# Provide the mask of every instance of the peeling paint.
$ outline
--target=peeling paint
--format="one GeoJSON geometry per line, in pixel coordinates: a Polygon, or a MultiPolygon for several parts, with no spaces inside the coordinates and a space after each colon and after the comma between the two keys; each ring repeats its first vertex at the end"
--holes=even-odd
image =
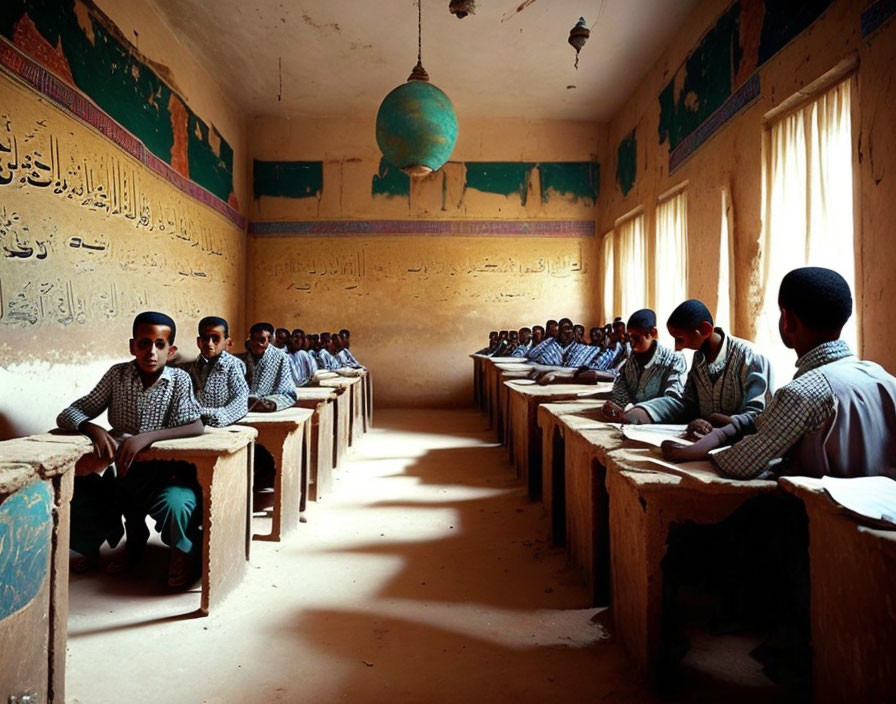
{"type": "Polygon", "coordinates": [[[549,202],[551,192],[576,199],[590,199],[592,203],[596,203],[599,195],[599,183],[600,165],[596,162],[552,162],[538,164],[541,188],[541,199],[543,203],[549,202]]]}
{"type": "Polygon", "coordinates": [[[501,21],[502,23],[514,17],[518,14],[522,12],[534,3],[537,0],[524,0],[514,9],[510,10],[503,15],[501,21]]]}
{"type": "Polygon", "coordinates": [[[255,160],[253,164],[253,190],[255,199],[265,196],[293,198],[299,198],[320,197],[322,190],[322,174],[323,170],[321,161],[263,161],[255,160]]]}
{"type": "Polygon", "coordinates": [[[399,169],[388,162],[385,158],[381,158],[379,165],[378,173],[372,176],[371,196],[399,197],[410,198],[410,177],[399,169]]]}
{"type": "Polygon", "coordinates": [[[616,176],[617,182],[624,196],[628,194],[632,189],[636,180],[637,168],[637,143],[634,129],[629,135],[620,142],[617,153],[617,169],[616,176]]]}
{"type": "Polygon", "coordinates": [[[49,483],[41,481],[30,485],[4,498],[0,497],[0,561],[0,620],[28,605],[38,594],[49,572],[52,528],[52,490],[49,483]]]}
{"type": "Polygon", "coordinates": [[[522,205],[526,204],[531,173],[536,164],[529,162],[466,162],[465,188],[471,188],[484,192],[500,194],[506,196],[516,193],[520,196],[522,205]]]}

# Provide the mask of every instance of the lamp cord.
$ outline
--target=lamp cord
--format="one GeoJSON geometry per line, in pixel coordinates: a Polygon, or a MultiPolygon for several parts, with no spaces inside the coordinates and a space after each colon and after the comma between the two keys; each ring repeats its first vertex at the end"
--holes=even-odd
{"type": "Polygon", "coordinates": [[[418,64],[422,63],[422,0],[417,0],[418,10],[418,64]]]}

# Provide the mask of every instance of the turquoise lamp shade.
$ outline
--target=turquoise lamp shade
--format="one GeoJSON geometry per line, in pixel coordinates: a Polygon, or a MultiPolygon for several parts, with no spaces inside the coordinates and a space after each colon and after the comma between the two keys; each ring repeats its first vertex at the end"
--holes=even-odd
{"type": "Polygon", "coordinates": [[[376,122],[376,141],[386,160],[411,176],[424,176],[442,167],[450,158],[456,142],[458,125],[453,105],[445,93],[425,79],[417,79],[413,74],[410,80],[391,91],[384,99],[378,111],[376,122]]]}

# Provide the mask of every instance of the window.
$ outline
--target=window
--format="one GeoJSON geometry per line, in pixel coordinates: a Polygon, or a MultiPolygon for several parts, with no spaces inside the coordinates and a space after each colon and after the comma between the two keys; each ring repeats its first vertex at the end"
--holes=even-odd
{"type": "MultiPolygon", "coordinates": [[[[757,325],[757,345],[770,356],[778,387],[791,379],[794,361],[793,352],[784,348],[778,334],[777,292],[783,276],[791,269],[801,266],[821,266],[837,270],[850,285],[856,299],[853,206],[853,167],[850,99],[854,78],[850,77],[829,89],[811,102],[802,106],[769,125],[764,136],[763,217],[761,276],[762,305],[757,325]]],[[[857,353],[857,315],[854,311],[841,336],[857,353]]]]}
{"type": "Polygon", "coordinates": [[[602,288],[603,302],[603,322],[612,322],[615,315],[614,310],[614,234],[611,230],[609,233],[605,234],[602,241],[603,259],[603,284],[602,288]]]}
{"type": "Polygon", "coordinates": [[[625,321],[635,311],[645,307],[647,303],[647,287],[648,275],[645,230],[645,217],[642,211],[616,223],[616,270],[618,277],[618,285],[619,297],[616,311],[625,321]]]}
{"type": "Polygon", "coordinates": [[[666,321],[676,306],[687,299],[688,284],[687,257],[687,194],[682,190],[660,200],[656,210],[655,286],[655,293],[657,324],[661,342],[668,346],[675,346],[666,329],[666,321]]]}
{"type": "Polygon", "coordinates": [[[735,283],[733,247],[730,224],[732,217],[732,208],[727,189],[723,187],[721,195],[721,212],[719,262],[719,277],[717,303],[714,320],[717,326],[721,327],[728,332],[733,332],[734,313],[732,306],[732,291],[735,283]]]}

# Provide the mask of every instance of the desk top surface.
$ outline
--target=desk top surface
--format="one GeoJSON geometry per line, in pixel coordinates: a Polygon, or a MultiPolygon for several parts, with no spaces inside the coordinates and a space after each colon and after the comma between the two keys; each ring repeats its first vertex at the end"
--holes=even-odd
{"type": "Polygon", "coordinates": [[[156,459],[170,459],[182,454],[193,455],[206,455],[231,454],[240,450],[246,446],[258,436],[257,430],[249,426],[233,425],[223,428],[216,428],[206,427],[203,434],[191,437],[157,441],[137,455],[137,460],[156,459]]]}
{"type": "MultiPolygon", "coordinates": [[[[726,478],[719,475],[709,461],[688,462],[677,464],[667,462],[651,448],[641,447],[618,448],[607,453],[607,466],[622,473],[636,485],[648,487],[658,479],[655,475],[676,476],[681,480],[675,484],[707,493],[726,494],[744,494],[755,495],[777,490],[777,482],[769,480],[752,480],[746,481],[726,478]]],[[[660,479],[661,483],[667,483],[665,479],[660,479]]]]}
{"type": "Polygon", "coordinates": [[[263,412],[249,412],[245,417],[238,421],[239,425],[260,426],[266,426],[287,425],[300,426],[314,415],[313,410],[303,408],[291,407],[279,411],[267,413],[263,412]]]}
{"type": "Polygon", "coordinates": [[[346,377],[340,376],[335,378],[322,379],[319,383],[321,388],[346,388],[361,382],[361,377],[346,377]]]}
{"type": "Polygon", "coordinates": [[[0,442],[0,462],[31,466],[41,477],[56,476],[72,468],[77,460],[92,449],[92,443],[86,436],[79,433],[44,433],[0,442]]]}
{"type": "Polygon", "coordinates": [[[302,401],[310,400],[315,401],[326,401],[334,399],[337,394],[335,389],[331,387],[296,387],[297,400],[302,401]]]}
{"type": "Polygon", "coordinates": [[[517,385],[513,379],[504,382],[510,390],[526,397],[551,398],[591,398],[608,396],[613,387],[613,383],[600,383],[595,385],[581,384],[517,385]]]}

